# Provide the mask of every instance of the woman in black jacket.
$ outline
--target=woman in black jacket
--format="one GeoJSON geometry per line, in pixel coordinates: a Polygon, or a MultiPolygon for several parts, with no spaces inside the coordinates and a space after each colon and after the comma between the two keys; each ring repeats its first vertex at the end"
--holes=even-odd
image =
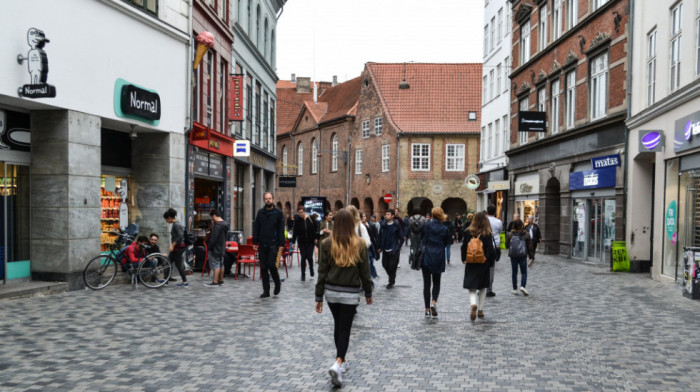
{"type": "Polygon", "coordinates": [[[494,264],[496,255],[493,237],[488,219],[484,212],[477,212],[469,227],[465,232],[465,236],[461,249],[462,260],[465,265],[465,274],[463,284],[463,288],[468,289],[471,308],[470,318],[473,322],[476,319],[478,310],[478,317],[483,319],[484,315],[483,310],[485,295],[490,283],[490,269],[494,264]],[[467,263],[467,251],[468,245],[472,238],[478,238],[482,243],[482,249],[486,260],[482,263],[467,263]]]}
{"type": "Polygon", "coordinates": [[[445,225],[446,217],[441,207],[434,207],[431,212],[434,218],[424,223],[421,240],[421,246],[425,246],[425,251],[421,268],[423,279],[423,291],[425,310],[425,317],[430,317],[437,318],[438,314],[437,309],[437,302],[440,291],[441,276],[444,271],[445,273],[446,261],[445,249],[453,242],[447,225],[445,225]],[[431,291],[431,279],[432,281],[432,294],[431,291]]]}

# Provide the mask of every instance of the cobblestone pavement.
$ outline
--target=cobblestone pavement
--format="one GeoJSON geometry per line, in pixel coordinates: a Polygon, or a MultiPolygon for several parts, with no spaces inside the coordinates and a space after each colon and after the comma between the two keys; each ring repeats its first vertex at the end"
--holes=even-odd
{"type": "MultiPolygon", "coordinates": [[[[540,256],[528,275],[530,297],[511,294],[510,264],[505,256],[496,268],[495,298],[487,298],[484,320],[468,321],[468,293],[461,288],[464,267],[458,262],[459,245],[452,246],[452,261],[443,277],[438,320],[423,318],[421,273],[409,269],[405,249],[394,290],[385,290],[383,278],[377,282],[374,305],[358,307],[348,354],[350,365],[343,391],[699,391],[700,373],[696,372],[700,353],[700,302],[682,298],[678,286],[651,281],[646,274],[622,274],[552,256],[540,256]]],[[[332,334],[332,318],[326,307],[322,316],[313,312],[313,281],[300,282],[300,269],[294,265],[279,297],[260,300],[261,281],[228,279],[221,288],[204,288],[207,277],[193,276],[191,289],[170,287],[154,290],[115,284],[102,291],[85,291],[0,302],[0,391],[332,391],[327,371],[335,356],[332,334]]]]}

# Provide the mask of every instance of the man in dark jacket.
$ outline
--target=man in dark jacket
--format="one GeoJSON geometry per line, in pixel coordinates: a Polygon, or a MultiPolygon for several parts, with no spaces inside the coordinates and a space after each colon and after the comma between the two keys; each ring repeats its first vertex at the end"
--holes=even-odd
{"type": "Polygon", "coordinates": [[[532,240],[533,246],[534,251],[536,251],[538,245],[542,239],[541,233],[538,225],[534,221],[533,216],[526,217],[526,223],[525,230],[530,236],[532,240]]]}
{"type": "Polygon", "coordinates": [[[395,284],[396,273],[399,262],[400,249],[403,244],[403,231],[399,224],[394,219],[394,211],[389,209],[385,214],[385,220],[382,224],[379,236],[379,247],[378,251],[382,253],[382,264],[389,278],[389,282],[386,288],[389,289],[393,288],[395,284]]]}
{"type": "Polygon", "coordinates": [[[208,287],[217,287],[223,284],[224,271],[223,260],[225,250],[226,236],[228,232],[228,225],[221,217],[220,213],[216,210],[212,210],[210,213],[213,223],[207,246],[209,269],[213,272],[212,282],[204,284],[208,287]]]}
{"type": "Polygon", "coordinates": [[[313,260],[314,248],[317,241],[317,235],[319,231],[316,221],[306,214],[305,210],[303,205],[299,205],[297,209],[298,214],[294,224],[293,236],[289,244],[293,244],[296,242],[300,253],[301,261],[301,280],[305,281],[306,264],[308,263],[310,276],[314,277],[313,260]]]}
{"type": "Polygon", "coordinates": [[[270,297],[270,286],[269,277],[271,275],[275,284],[274,295],[278,295],[281,289],[281,284],[279,275],[276,264],[278,253],[283,251],[285,243],[284,232],[284,216],[281,210],[277,209],[274,205],[274,197],[271,192],[265,192],[264,197],[265,207],[261,208],[257,213],[253,228],[253,243],[258,245],[258,255],[261,271],[261,277],[263,288],[263,292],[259,298],[265,298],[270,297]]]}

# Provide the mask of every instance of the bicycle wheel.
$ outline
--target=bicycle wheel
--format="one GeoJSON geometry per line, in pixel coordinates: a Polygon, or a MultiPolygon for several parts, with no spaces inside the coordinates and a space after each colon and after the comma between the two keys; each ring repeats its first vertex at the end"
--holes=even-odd
{"type": "Polygon", "coordinates": [[[94,290],[102,289],[111,283],[117,274],[118,268],[116,261],[109,255],[99,255],[88,262],[83,275],[86,286],[94,290]]]}
{"type": "Polygon", "coordinates": [[[171,265],[168,258],[160,254],[153,254],[145,257],[139,264],[137,275],[143,285],[149,288],[157,288],[162,286],[169,280],[171,273],[171,265]]]}

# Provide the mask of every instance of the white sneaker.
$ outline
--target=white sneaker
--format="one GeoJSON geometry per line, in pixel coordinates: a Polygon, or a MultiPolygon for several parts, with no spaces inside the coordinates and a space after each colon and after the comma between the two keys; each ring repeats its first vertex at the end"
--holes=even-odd
{"type": "Polygon", "coordinates": [[[518,295],[518,290],[515,290],[515,288],[512,292],[512,294],[517,295],[518,295]]]}
{"type": "Polygon", "coordinates": [[[524,296],[529,296],[529,292],[524,288],[526,287],[520,287],[520,291],[522,292],[524,296]]]}
{"type": "Polygon", "coordinates": [[[347,360],[341,364],[340,367],[341,371],[344,373],[348,372],[349,364],[347,360]]]}
{"type": "Polygon", "coordinates": [[[330,367],[328,371],[331,378],[331,381],[334,386],[338,387],[342,387],[342,381],[343,383],[342,374],[343,373],[340,365],[338,365],[337,361],[334,361],[333,365],[330,367]]]}

